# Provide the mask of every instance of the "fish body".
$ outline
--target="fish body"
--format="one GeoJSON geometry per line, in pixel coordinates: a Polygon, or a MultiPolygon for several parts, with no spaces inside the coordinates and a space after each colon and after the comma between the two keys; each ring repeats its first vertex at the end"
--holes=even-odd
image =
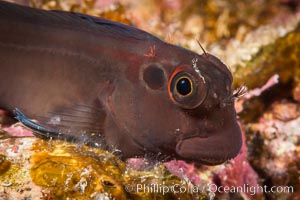
{"type": "Polygon", "coordinates": [[[69,137],[96,144],[105,142],[107,147],[120,149],[124,158],[154,154],[162,154],[172,158],[208,164],[218,164],[236,156],[241,148],[241,132],[236,119],[231,89],[232,75],[226,66],[216,57],[208,53],[200,55],[186,49],[167,43],[148,33],[133,27],[103,19],[76,13],[59,11],[45,11],[17,5],[0,1],[0,108],[12,111],[16,106],[28,117],[56,130],[62,139],[69,137]]]}

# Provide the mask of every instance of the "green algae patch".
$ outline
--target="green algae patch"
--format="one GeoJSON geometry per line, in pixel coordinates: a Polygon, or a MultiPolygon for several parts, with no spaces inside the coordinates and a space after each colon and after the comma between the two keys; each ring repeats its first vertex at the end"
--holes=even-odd
{"type": "Polygon", "coordinates": [[[28,183],[30,182],[29,167],[30,167],[29,160],[29,155],[27,151],[31,145],[32,139],[24,139],[21,143],[20,138],[10,138],[6,139],[0,139],[0,198],[4,190],[11,199],[22,199],[17,195],[21,193],[25,196],[30,192],[31,188],[28,183]]]}
{"type": "Polygon", "coordinates": [[[32,168],[31,166],[30,174],[34,183],[40,186],[47,187],[56,198],[64,199],[71,198],[82,199],[93,198],[100,195],[105,195],[110,198],[122,199],[126,199],[126,194],[121,183],[115,180],[120,180],[121,171],[124,171],[125,165],[111,154],[98,149],[88,150],[88,147],[79,147],[61,142],[55,141],[55,145],[49,148],[50,143],[43,141],[34,145],[33,148],[36,152],[31,158],[32,168]]]}
{"type": "Polygon", "coordinates": [[[235,73],[234,87],[238,87],[240,84],[244,84],[249,88],[254,88],[262,86],[269,78],[275,74],[278,74],[280,78],[279,81],[284,84],[291,82],[295,84],[300,82],[300,25],[299,23],[296,29],[285,36],[274,41],[274,43],[261,47],[260,51],[248,62],[243,66],[237,66],[235,73]]]}
{"type": "Polygon", "coordinates": [[[2,187],[17,188],[22,188],[23,183],[22,185],[23,180],[29,179],[28,178],[28,173],[24,170],[20,164],[11,163],[10,161],[6,161],[10,163],[7,165],[9,165],[4,172],[0,174],[0,184],[2,187]]]}
{"type": "Polygon", "coordinates": [[[6,159],[6,156],[2,155],[0,155],[0,175],[4,174],[4,173],[10,169],[11,163],[11,162],[6,159]]]}
{"type": "Polygon", "coordinates": [[[200,200],[209,199],[206,193],[206,190],[201,190],[205,188],[204,186],[197,186],[192,184],[189,180],[181,179],[172,174],[161,164],[156,164],[151,171],[139,171],[131,169],[128,169],[124,176],[124,183],[126,191],[130,192],[131,198],[136,199],[156,199],[160,200],[167,199],[195,199],[200,200]]]}
{"type": "Polygon", "coordinates": [[[127,199],[192,199],[207,199],[206,191],[202,191],[190,182],[179,178],[168,171],[163,164],[158,163],[150,170],[139,171],[132,168],[127,165],[116,156],[106,151],[85,146],[80,146],[62,141],[48,141],[38,140],[33,146],[32,150],[34,151],[30,161],[31,164],[30,175],[34,184],[40,186],[48,191],[48,195],[56,199],[127,199]]]}
{"type": "Polygon", "coordinates": [[[254,98],[250,101],[243,104],[244,108],[243,112],[239,114],[244,123],[250,122],[256,120],[268,107],[273,100],[281,98],[290,98],[292,92],[300,83],[300,31],[300,24],[298,21],[298,26],[284,36],[280,37],[270,44],[260,47],[258,53],[252,56],[252,59],[244,64],[235,65],[234,80],[233,87],[236,88],[241,85],[244,85],[251,89],[259,88],[266,84],[269,78],[277,74],[279,78],[279,83],[274,87],[263,95],[254,98]],[[254,109],[257,112],[253,112],[254,109]]]}

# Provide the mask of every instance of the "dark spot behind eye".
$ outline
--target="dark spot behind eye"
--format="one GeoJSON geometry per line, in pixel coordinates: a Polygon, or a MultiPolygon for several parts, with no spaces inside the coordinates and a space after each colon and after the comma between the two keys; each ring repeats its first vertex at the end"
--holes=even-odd
{"type": "Polygon", "coordinates": [[[163,87],[165,83],[165,79],[163,70],[157,66],[153,64],[153,65],[148,66],[144,71],[143,76],[143,78],[146,83],[150,88],[155,90],[163,88],[163,87]]]}

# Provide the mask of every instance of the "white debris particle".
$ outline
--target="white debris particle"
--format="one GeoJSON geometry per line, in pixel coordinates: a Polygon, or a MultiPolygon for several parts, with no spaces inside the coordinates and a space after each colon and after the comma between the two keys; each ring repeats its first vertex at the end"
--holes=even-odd
{"type": "Polygon", "coordinates": [[[192,66],[195,71],[200,77],[203,81],[205,85],[206,82],[204,77],[201,73],[197,65],[198,59],[197,58],[193,58],[192,61],[192,66]]]}
{"type": "Polygon", "coordinates": [[[61,123],[61,117],[57,115],[52,117],[51,116],[49,123],[49,124],[53,125],[57,125],[61,123]]]}
{"type": "Polygon", "coordinates": [[[115,198],[111,198],[113,197],[107,193],[103,193],[97,192],[95,193],[94,193],[90,196],[95,200],[110,200],[115,198]]]}
{"type": "Polygon", "coordinates": [[[80,189],[83,194],[85,192],[85,188],[86,188],[88,184],[86,179],[83,177],[82,177],[79,182],[80,189]]]}

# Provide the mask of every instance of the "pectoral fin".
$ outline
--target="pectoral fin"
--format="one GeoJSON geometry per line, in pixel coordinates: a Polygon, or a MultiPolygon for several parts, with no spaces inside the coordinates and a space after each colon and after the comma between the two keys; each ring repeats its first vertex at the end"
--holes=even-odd
{"type": "Polygon", "coordinates": [[[88,105],[77,104],[70,107],[65,107],[53,112],[49,113],[45,116],[40,116],[37,118],[38,122],[34,122],[26,117],[20,110],[16,108],[13,112],[17,120],[33,131],[36,136],[46,139],[63,139],[77,143],[82,143],[98,147],[104,145],[103,136],[102,138],[103,130],[103,126],[105,118],[105,111],[96,107],[88,105]]]}

